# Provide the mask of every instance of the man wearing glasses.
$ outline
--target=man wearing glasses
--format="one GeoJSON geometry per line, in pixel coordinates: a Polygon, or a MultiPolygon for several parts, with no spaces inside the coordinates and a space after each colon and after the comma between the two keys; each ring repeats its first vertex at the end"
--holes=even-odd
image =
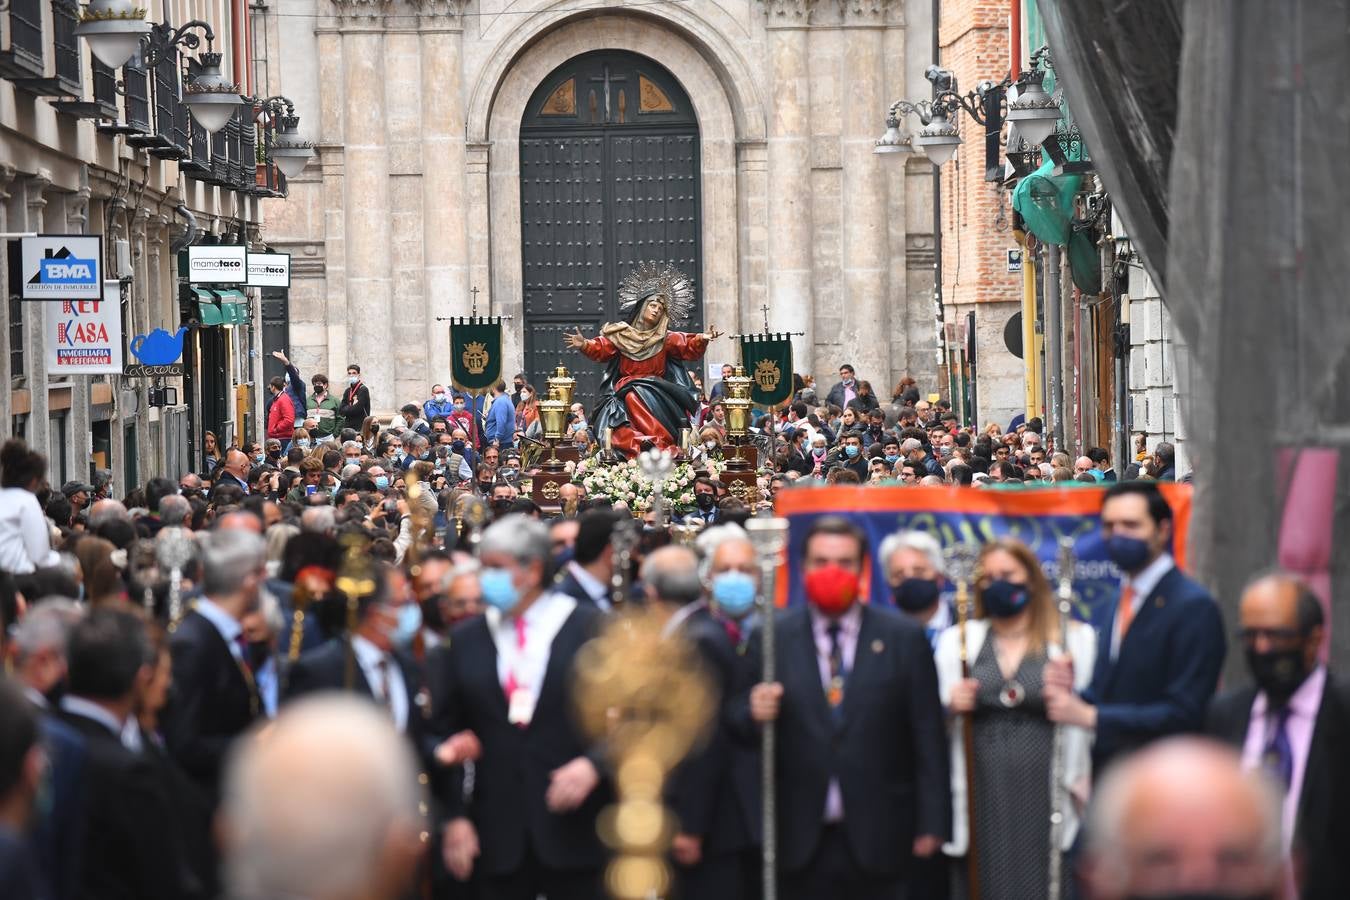
{"type": "Polygon", "coordinates": [[[1107,490],[1099,518],[1108,555],[1124,575],[1112,625],[1101,629],[1093,681],[1081,697],[1072,692],[1072,660],[1063,657],[1045,664],[1047,716],[1053,721],[1094,730],[1093,771],[1099,774],[1113,757],[1133,750],[1163,736],[1202,732],[1208,705],[1215,692],[1226,646],[1220,609],[1204,587],[1178,570],[1170,553],[1174,528],[1171,508],[1154,482],[1121,482],[1107,490]]]}

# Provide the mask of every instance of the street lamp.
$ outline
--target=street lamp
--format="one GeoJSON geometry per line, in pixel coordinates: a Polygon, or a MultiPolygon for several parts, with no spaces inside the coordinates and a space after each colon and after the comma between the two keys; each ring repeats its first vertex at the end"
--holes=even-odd
{"type": "Polygon", "coordinates": [[[888,112],[886,133],[876,141],[874,152],[879,154],[905,152],[910,145],[923,151],[930,161],[938,168],[950,160],[962,142],[953,116],[963,109],[979,124],[984,125],[988,120],[989,98],[997,99],[1009,83],[982,82],[976,91],[964,96],[957,93],[955,76],[948,70],[934,65],[926,69],[925,76],[934,86],[934,99],[914,102],[900,100],[893,103],[888,112]],[[912,140],[901,132],[899,127],[902,116],[915,114],[924,126],[912,140]]]}
{"type": "Polygon", "coordinates": [[[191,30],[200,29],[208,44],[207,51],[200,54],[200,59],[188,59],[184,83],[184,103],[195,121],[208,133],[213,133],[225,126],[237,111],[246,105],[238,84],[227,81],[221,70],[222,55],[213,51],[214,32],[209,24],[200,20],[193,20],[176,29],[165,23],[147,24],[144,20],[144,9],[131,7],[132,0],[91,0],[75,33],[88,41],[92,53],[112,69],[124,65],[139,51],[147,68],[154,68],[178,45],[193,51],[200,46],[201,38],[191,30]]]}
{"type": "Polygon", "coordinates": [[[1033,146],[1044,144],[1055,131],[1061,113],[1058,103],[1044,90],[1043,81],[1045,73],[1041,70],[1034,70],[1024,74],[1018,83],[1018,97],[1008,105],[1007,120],[1018,128],[1020,136],[1033,146]]]}
{"type": "Polygon", "coordinates": [[[273,96],[261,102],[262,110],[279,126],[278,133],[268,141],[270,157],[287,179],[298,176],[315,154],[312,143],[302,140],[298,132],[299,116],[295,114],[293,101],[283,96],[273,96]]]}

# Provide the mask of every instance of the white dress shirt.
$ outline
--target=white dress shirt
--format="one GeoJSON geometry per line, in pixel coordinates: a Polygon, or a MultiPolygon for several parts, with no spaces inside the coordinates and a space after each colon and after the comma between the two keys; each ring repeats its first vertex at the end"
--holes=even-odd
{"type": "Polygon", "coordinates": [[[409,710],[407,687],[397,660],[360,635],[355,635],[351,641],[355,658],[377,703],[389,709],[394,724],[400,733],[406,732],[409,710]]]}
{"type": "Polygon", "coordinates": [[[540,596],[524,611],[524,643],[522,647],[515,617],[505,615],[495,608],[489,608],[485,616],[496,647],[499,682],[504,686],[514,683],[515,693],[507,698],[509,711],[514,724],[526,725],[531,720],[547,670],[553,641],[576,607],[576,599],[558,592],[549,592],[540,596]]]}
{"type": "Polygon", "coordinates": [[[14,574],[30,574],[37,568],[55,565],[59,560],[58,554],[51,549],[49,526],[35,495],[22,487],[0,488],[0,569],[14,574]]]}
{"type": "Polygon", "coordinates": [[[205,596],[197,599],[192,607],[195,611],[213,625],[227,645],[231,654],[239,664],[244,664],[242,651],[237,640],[242,632],[242,626],[239,621],[221,607],[205,596]]]}
{"type": "Polygon", "coordinates": [[[135,718],[130,716],[124,720],[120,720],[105,708],[94,702],[78,696],[66,695],[60,701],[61,710],[94,721],[106,728],[117,738],[127,750],[138,753],[142,750],[139,727],[135,718]]]}
{"type": "Polygon", "coordinates": [[[591,599],[602,611],[607,612],[611,611],[610,588],[595,577],[576,561],[572,560],[567,563],[567,570],[591,599]]]}
{"type": "MultiPolygon", "coordinates": [[[[1171,555],[1165,552],[1156,559],[1135,576],[1126,578],[1121,586],[1128,585],[1133,589],[1131,622],[1144,603],[1165,575],[1176,566],[1171,555]]],[[[1117,658],[1121,641],[1119,603],[1117,607],[1112,626],[1111,657],[1113,661],[1117,658]]]]}

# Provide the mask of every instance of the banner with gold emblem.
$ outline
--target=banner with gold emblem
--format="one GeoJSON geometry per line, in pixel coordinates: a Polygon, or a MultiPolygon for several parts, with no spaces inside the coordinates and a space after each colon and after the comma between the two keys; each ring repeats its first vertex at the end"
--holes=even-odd
{"type": "Polygon", "coordinates": [[[788,401],[793,395],[793,364],[791,336],[786,334],[765,333],[740,336],[742,364],[746,375],[752,379],[751,399],[756,404],[768,407],[778,406],[788,401]]]}
{"type": "Polygon", "coordinates": [[[486,392],[501,379],[502,329],[500,318],[468,317],[451,319],[450,331],[451,379],[455,388],[472,393],[486,392]]]}

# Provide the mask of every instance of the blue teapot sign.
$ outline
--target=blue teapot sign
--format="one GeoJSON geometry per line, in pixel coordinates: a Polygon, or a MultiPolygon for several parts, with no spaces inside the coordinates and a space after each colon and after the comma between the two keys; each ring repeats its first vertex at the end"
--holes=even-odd
{"type": "Polygon", "coordinates": [[[125,375],[182,375],[182,366],[176,365],[182,357],[186,327],[180,327],[176,333],[170,333],[162,329],[157,328],[147,335],[136,335],[129,343],[129,351],[141,365],[126,366],[125,375]]]}

